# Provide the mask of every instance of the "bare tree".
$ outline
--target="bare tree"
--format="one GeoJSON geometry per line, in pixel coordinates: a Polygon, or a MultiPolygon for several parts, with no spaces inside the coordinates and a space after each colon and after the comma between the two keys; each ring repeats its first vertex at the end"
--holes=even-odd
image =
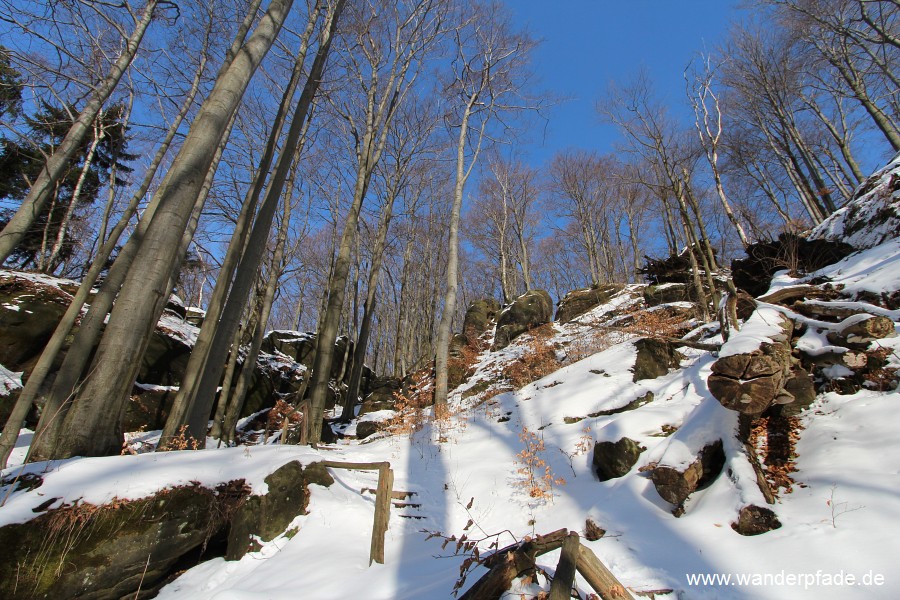
{"type": "Polygon", "coordinates": [[[79,149],[83,140],[90,132],[103,106],[113,92],[133,60],[158,7],[163,0],[147,0],[143,8],[134,19],[134,28],[127,39],[121,52],[76,118],[62,142],[48,158],[40,174],[33,183],[28,194],[17,211],[0,233],[0,262],[5,261],[23,238],[40,212],[49,200],[56,184],[63,175],[72,157],[79,149]]]}
{"type": "Polygon", "coordinates": [[[608,223],[616,194],[612,177],[615,161],[611,156],[601,156],[593,152],[572,150],[556,154],[549,165],[548,188],[554,202],[554,207],[558,215],[570,221],[579,233],[572,239],[584,254],[589,271],[590,284],[597,284],[609,280],[610,276],[608,256],[610,252],[608,223]]]}
{"type": "Polygon", "coordinates": [[[719,157],[723,131],[723,121],[719,97],[713,87],[715,72],[711,57],[707,55],[700,55],[701,66],[692,70],[689,68],[685,70],[685,78],[687,85],[687,94],[695,115],[695,126],[701,145],[712,172],[716,191],[723,209],[745,247],[749,245],[750,241],[740,221],[732,208],[725,191],[719,165],[719,157]]]}
{"type": "Polygon", "coordinates": [[[309,442],[313,444],[319,443],[333,357],[351,264],[351,256],[356,240],[359,215],[375,169],[381,159],[392,122],[418,74],[419,65],[442,29],[443,6],[434,0],[413,0],[397,3],[384,3],[380,0],[361,6],[351,27],[356,47],[347,56],[347,72],[362,89],[364,101],[362,114],[347,105],[334,104],[352,136],[356,165],[352,199],[344,225],[327,292],[327,303],[319,326],[310,386],[309,442]]]}
{"type": "Polygon", "coordinates": [[[456,171],[449,230],[446,288],[436,343],[434,400],[436,405],[446,404],[448,391],[447,383],[450,334],[456,309],[459,278],[459,223],[465,186],[477,162],[493,121],[503,121],[501,116],[534,106],[525,95],[528,76],[526,69],[529,52],[535,43],[524,34],[513,31],[508,15],[498,3],[476,5],[457,31],[456,56],[452,65],[453,70],[446,88],[451,95],[452,109],[447,122],[456,135],[456,171]]]}
{"type": "Polygon", "coordinates": [[[273,43],[291,6],[291,0],[273,0],[253,32],[221,75],[194,122],[182,147],[158,192],[159,206],[148,226],[132,265],[119,293],[94,359],[94,366],[67,414],[54,451],[55,456],[106,453],[121,444],[121,415],[132,385],[141,354],[164,305],[173,269],[179,262],[179,250],[187,247],[180,240],[188,229],[197,199],[202,190],[217,147],[230,122],[251,76],[273,43]]]}

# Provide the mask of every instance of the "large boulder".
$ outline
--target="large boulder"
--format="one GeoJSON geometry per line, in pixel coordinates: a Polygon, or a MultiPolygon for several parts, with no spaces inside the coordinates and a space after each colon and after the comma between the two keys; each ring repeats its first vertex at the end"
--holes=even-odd
{"type": "Polygon", "coordinates": [[[177,336],[171,335],[163,328],[158,327],[152,335],[142,358],[139,372],[136,380],[146,384],[168,386],[177,386],[181,384],[185,374],[191,351],[191,347],[177,336]]]}
{"type": "Polygon", "coordinates": [[[555,319],[558,323],[567,323],[596,307],[607,302],[614,296],[623,290],[625,286],[621,284],[606,284],[602,285],[595,285],[589,288],[571,291],[559,302],[555,319]]]}
{"type": "Polygon", "coordinates": [[[594,447],[592,462],[595,471],[600,481],[605,481],[626,475],[636,463],[644,449],[639,443],[627,437],[623,437],[616,442],[606,441],[596,443],[594,447]]]}
{"type": "Polygon", "coordinates": [[[251,496],[237,508],[231,521],[226,556],[226,560],[238,560],[250,551],[256,551],[260,549],[259,539],[267,543],[284,532],[296,516],[305,514],[310,499],[309,484],[315,483],[324,487],[330,486],[334,481],[322,463],[313,463],[304,468],[300,462],[294,460],[284,465],[264,479],[269,491],[265,495],[251,496]]]}
{"type": "Polygon", "coordinates": [[[817,226],[810,234],[810,239],[825,239],[847,243],[857,249],[871,248],[896,237],[900,222],[900,155],[896,155],[888,165],[876,172],[857,188],[852,199],[817,226]]]}
{"type": "MultiPolygon", "coordinates": [[[[312,367],[315,357],[315,351],[317,340],[317,333],[276,330],[270,332],[265,336],[261,348],[263,352],[272,353],[279,352],[289,357],[294,361],[307,367],[312,367]]],[[[353,344],[345,335],[337,338],[335,344],[334,355],[330,375],[333,380],[343,376],[345,380],[350,377],[349,368],[345,368],[345,357],[352,360],[353,344]]]]}
{"type": "Polygon", "coordinates": [[[667,374],[670,369],[678,368],[684,356],[669,342],[652,338],[641,338],[635,342],[637,354],[633,371],[633,381],[636,382],[647,379],[653,379],[667,374]]]}
{"type": "Polygon", "coordinates": [[[0,546],[5,549],[0,555],[0,597],[11,600],[38,598],[100,600],[134,597],[138,589],[149,595],[163,583],[179,560],[191,554],[227,525],[228,516],[246,499],[250,491],[243,480],[222,483],[214,489],[193,485],[164,489],[151,496],[135,500],[118,500],[113,504],[97,506],[81,503],[51,510],[23,523],[11,524],[0,528],[0,546]],[[39,548],[40,556],[32,555],[39,548]]]}
{"type": "Polygon", "coordinates": [[[395,402],[395,394],[400,392],[402,388],[402,380],[392,377],[381,377],[374,379],[371,385],[372,390],[366,397],[363,402],[359,413],[360,415],[383,410],[393,410],[395,402]]]}
{"type": "Polygon", "coordinates": [[[543,290],[531,290],[517,298],[501,312],[498,318],[493,348],[495,351],[506,347],[515,338],[529,330],[544,324],[551,322],[553,314],[553,303],[548,293],[543,290]]]}
{"type": "Polygon", "coordinates": [[[695,460],[686,467],[678,468],[666,465],[659,465],[654,468],[651,475],[651,479],[657,491],[662,498],[675,506],[674,514],[679,517],[683,510],[683,504],[690,494],[711,484],[722,470],[725,462],[725,457],[722,440],[718,440],[705,446],[698,454],[695,460]]]}
{"type": "Polygon", "coordinates": [[[489,298],[475,300],[468,308],[465,315],[463,326],[463,334],[470,342],[475,340],[488,330],[494,322],[500,309],[500,305],[495,299],[489,298]]]}
{"type": "Polygon", "coordinates": [[[658,285],[650,285],[644,288],[643,296],[645,301],[648,306],[652,307],[675,302],[694,302],[697,297],[696,291],[693,285],[685,283],[663,283],[658,285]]]}
{"type": "Polygon", "coordinates": [[[307,332],[275,330],[266,334],[261,347],[262,351],[269,353],[279,352],[289,357],[298,363],[308,366],[312,366],[312,359],[316,344],[316,334],[307,332]]]}
{"type": "Polygon", "coordinates": [[[750,415],[760,414],[774,403],[787,404],[793,402],[793,397],[783,389],[790,376],[793,364],[790,343],[793,331],[793,321],[779,314],[781,332],[771,337],[770,341],[761,342],[755,350],[722,356],[711,366],[712,373],[707,381],[710,392],[726,408],[750,415]]]}
{"type": "Polygon", "coordinates": [[[0,277],[0,363],[12,371],[29,371],[40,354],[55,329],[71,300],[71,296],[59,288],[25,275],[20,275],[10,272],[1,272],[0,277]]]}

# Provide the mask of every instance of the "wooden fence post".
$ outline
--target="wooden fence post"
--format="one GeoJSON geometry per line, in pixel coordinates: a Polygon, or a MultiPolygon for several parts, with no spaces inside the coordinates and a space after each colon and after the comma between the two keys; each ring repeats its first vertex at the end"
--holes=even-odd
{"type": "Polygon", "coordinates": [[[379,468],[379,475],[375,503],[375,512],[370,554],[370,566],[373,561],[379,564],[384,564],[385,536],[389,523],[391,497],[393,485],[394,474],[388,463],[383,463],[379,468]]]}
{"type": "Polygon", "coordinates": [[[352,470],[378,470],[379,475],[376,493],[374,522],[370,550],[370,565],[374,562],[384,565],[385,536],[389,523],[391,503],[393,492],[394,473],[389,462],[365,463],[356,463],[333,461],[323,461],[324,467],[352,470]]]}
{"type": "Polygon", "coordinates": [[[563,542],[561,554],[555,574],[553,578],[550,590],[549,600],[566,600],[570,599],[576,571],[576,567],[579,557],[580,541],[578,533],[573,531],[568,534],[563,542]]]}

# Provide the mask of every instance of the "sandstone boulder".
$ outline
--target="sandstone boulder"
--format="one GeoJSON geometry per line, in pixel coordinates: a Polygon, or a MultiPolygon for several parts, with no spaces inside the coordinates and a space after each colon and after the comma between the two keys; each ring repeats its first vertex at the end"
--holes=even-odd
{"type": "Polygon", "coordinates": [[[623,290],[625,286],[621,284],[606,284],[602,285],[596,285],[586,289],[570,291],[559,303],[555,319],[558,323],[567,323],[600,305],[607,302],[614,296],[623,290]]]}
{"type": "Polygon", "coordinates": [[[285,531],[296,516],[305,514],[310,499],[309,484],[313,483],[326,487],[335,482],[322,463],[313,463],[305,467],[296,460],[282,466],[264,479],[269,491],[264,495],[251,496],[237,508],[231,521],[228,537],[226,560],[238,560],[248,552],[258,550],[260,546],[257,540],[270,541],[285,531]]]}
{"type": "Polygon", "coordinates": [[[740,511],[738,520],[732,524],[732,528],[741,535],[748,536],[759,535],[781,527],[781,524],[776,515],[771,509],[754,505],[744,506],[740,511]]]}
{"type": "Polygon", "coordinates": [[[667,341],[650,338],[641,338],[634,343],[637,350],[637,355],[633,369],[633,381],[637,382],[641,380],[657,378],[668,373],[670,369],[678,368],[683,357],[681,353],[677,351],[673,345],[667,341]]]}
{"type": "Polygon", "coordinates": [[[710,391],[724,407],[748,415],[760,414],[777,400],[783,404],[789,396],[784,395],[784,386],[792,370],[791,347],[790,342],[794,323],[785,317],[779,316],[781,333],[773,337],[771,342],[762,342],[756,350],[720,357],[712,366],[712,372],[707,381],[710,391]]]}
{"type": "Polygon", "coordinates": [[[592,463],[595,471],[600,481],[605,481],[626,475],[636,463],[641,453],[645,448],[641,447],[639,443],[627,437],[624,437],[615,442],[608,441],[598,442],[594,446],[592,463]]]}
{"type": "Polygon", "coordinates": [[[495,351],[506,347],[515,338],[531,329],[550,322],[553,315],[553,304],[548,292],[541,290],[532,290],[520,296],[500,313],[497,323],[493,349],[495,351]]]}
{"type": "Polygon", "coordinates": [[[685,468],[677,468],[665,465],[659,465],[654,468],[651,475],[651,479],[657,491],[662,498],[675,506],[676,517],[681,514],[684,501],[695,491],[703,488],[714,481],[723,468],[725,461],[725,456],[722,442],[719,440],[704,447],[698,454],[697,458],[685,468]]]}

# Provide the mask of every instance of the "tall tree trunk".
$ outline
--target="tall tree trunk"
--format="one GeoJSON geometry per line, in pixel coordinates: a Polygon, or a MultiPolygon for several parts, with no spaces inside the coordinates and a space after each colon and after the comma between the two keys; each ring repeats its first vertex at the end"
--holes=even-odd
{"type": "Polygon", "coordinates": [[[383,213],[376,235],[367,287],[367,294],[364,302],[363,315],[355,347],[347,393],[343,404],[342,421],[348,422],[352,417],[353,409],[359,395],[365,358],[369,339],[376,300],[376,296],[387,238],[393,211],[393,207],[399,192],[399,186],[395,185],[389,190],[383,213]]]}
{"type": "Polygon", "coordinates": [[[229,401],[224,423],[223,434],[229,441],[233,441],[237,420],[243,407],[263,340],[267,324],[271,311],[283,267],[286,241],[291,211],[290,194],[285,194],[283,220],[278,232],[274,253],[270,264],[269,275],[261,301],[260,311],[243,365],[234,390],[229,401]]]}
{"type": "Polygon", "coordinates": [[[132,372],[140,362],[141,350],[151,334],[166,300],[164,296],[173,269],[179,262],[180,238],[185,232],[205,182],[218,146],[232,119],[250,79],[277,36],[292,4],[292,0],[273,0],[256,28],[216,84],[197,116],[159,191],[160,201],[120,292],[95,356],[94,366],[68,413],[54,453],[58,457],[104,454],[121,445],[120,422],[109,419],[110,415],[120,415],[130,392],[134,380],[122,375],[132,372]]]}
{"type": "Polygon", "coordinates": [[[255,331],[259,321],[259,311],[262,303],[251,301],[247,317],[243,319],[232,340],[221,385],[221,390],[217,399],[215,413],[209,437],[219,439],[220,445],[223,440],[231,441],[232,437],[226,434],[227,430],[225,426],[228,405],[232,397],[232,391],[235,373],[237,372],[240,349],[248,335],[248,331],[255,331]]]}
{"type": "Polygon", "coordinates": [[[338,0],[323,24],[320,42],[309,75],[294,112],[288,132],[246,247],[236,271],[235,279],[213,337],[205,368],[200,373],[194,397],[185,396],[179,404],[177,413],[174,407],[164,429],[160,447],[165,450],[164,442],[176,436],[182,425],[187,425],[187,435],[203,444],[205,440],[207,424],[215,398],[215,392],[220,380],[224,358],[230,341],[238,324],[263,256],[276,209],[297,152],[301,150],[303,134],[306,130],[313,101],[324,72],[325,66],[339,18],[347,0],[338,0]]]}
{"type": "MultiPolygon", "coordinates": [[[[31,461],[49,460],[55,457],[57,440],[77,391],[76,385],[83,373],[115,299],[124,282],[148,226],[158,205],[158,200],[154,197],[135,233],[131,236],[114,263],[104,284],[94,298],[87,315],[82,319],[77,333],[53,384],[47,395],[42,413],[26,460],[31,461]]],[[[233,118],[213,157],[212,165],[207,174],[177,248],[177,262],[173,265],[157,311],[157,320],[173,290],[181,263],[186,255],[199,221],[202,210],[212,185],[216,169],[224,151],[234,120],[233,118]]],[[[133,363],[130,378],[134,381],[139,368],[139,361],[133,363]]],[[[138,356],[143,356],[150,338],[143,340],[138,356]]],[[[122,378],[129,377],[128,373],[122,372],[122,378]]],[[[110,239],[108,244],[114,244],[116,240],[110,239]]],[[[97,264],[98,274],[102,265],[97,264]]],[[[120,414],[124,414],[124,402],[120,414]]]]}
{"type": "Polygon", "coordinates": [[[108,73],[95,88],[93,93],[57,148],[48,159],[19,208],[0,233],[0,263],[5,261],[22,240],[46,204],[92,126],[103,105],[110,96],[133,60],[146,31],[151,22],[159,0],[147,0],[140,20],[108,73]]]}
{"type": "MultiPolygon", "coordinates": [[[[292,101],[301,77],[308,48],[322,8],[321,2],[317,2],[308,19],[307,26],[301,38],[300,46],[290,77],[283,94],[252,184],[249,189],[243,203],[216,282],[204,321],[188,362],[183,380],[171,410],[159,444],[159,449],[166,449],[171,439],[188,423],[192,409],[200,393],[201,383],[214,347],[219,347],[215,354],[219,364],[225,361],[223,345],[230,344],[237,328],[232,328],[229,336],[219,328],[239,265],[248,246],[251,229],[254,225],[254,215],[278,146],[292,101]]],[[[253,271],[243,273],[241,278],[248,278],[258,271],[254,267],[253,271]]],[[[293,156],[293,152],[286,144],[282,150],[293,156]]],[[[269,196],[269,211],[275,214],[269,196]]],[[[231,312],[238,309],[232,304],[231,312]]],[[[216,367],[220,375],[222,367],[216,367]]],[[[219,383],[217,374],[215,385],[219,383]]]]}
{"type": "Polygon", "coordinates": [[[451,329],[455,311],[458,287],[459,222],[465,184],[470,171],[465,168],[465,154],[469,122],[473,107],[479,98],[477,93],[470,96],[462,116],[457,142],[456,171],[453,200],[448,231],[449,235],[446,286],[443,309],[437,335],[435,351],[435,382],[434,401],[435,405],[446,405],[448,393],[448,364],[451,329]]]}

